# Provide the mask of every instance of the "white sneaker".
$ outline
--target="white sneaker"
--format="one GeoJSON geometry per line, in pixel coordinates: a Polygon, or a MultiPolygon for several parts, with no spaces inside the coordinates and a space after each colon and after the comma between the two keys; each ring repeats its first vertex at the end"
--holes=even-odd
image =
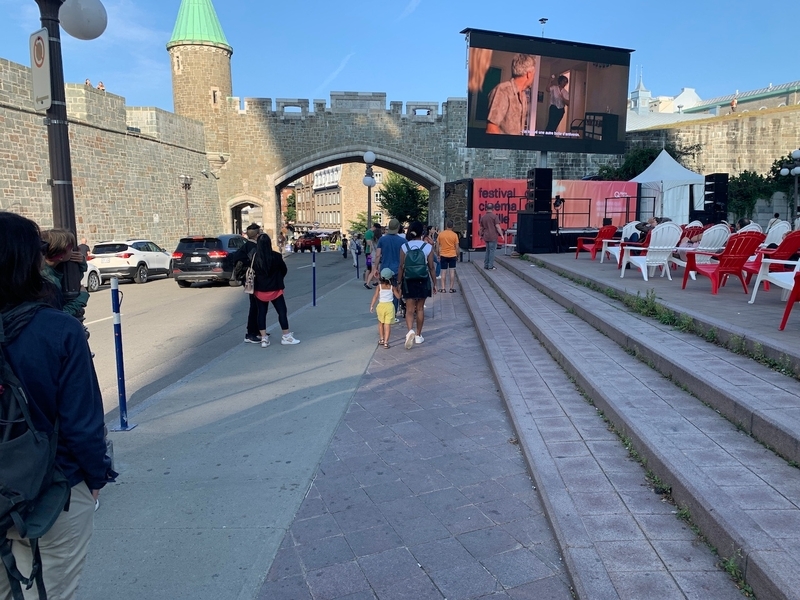
{"type": "Polygon", "coordinates": [[[261,339],[261,347],[264,348],[268,347],[270,345],[270,341],[269,340],[266,336],[261,339]]]}
{"type": "Polygon", "coordinates": [[[417,335],[416,337],[415,335],[415,342],[416,344],[420,344],[424,342],[424,337],[422,336],[417,335]]]}
{"type": "Polygon", "coordinates": [[[405,347],[406,349],[410,349],[414,345],[416,336],[414,330],[409,330],[406,335],[405,347]]]}
{"type": "Polygon", "coordinates": [[[298,344],[301,342],[300,341],[294,338],[292,332],[289,333],[284,335],[283,335],[281,340],[281,344],[284,345],[293,345],[298,344]]]}

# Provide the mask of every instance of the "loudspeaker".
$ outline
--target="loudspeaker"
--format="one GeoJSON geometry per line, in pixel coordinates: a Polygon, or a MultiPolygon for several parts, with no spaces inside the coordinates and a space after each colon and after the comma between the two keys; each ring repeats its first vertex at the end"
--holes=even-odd
{"type": "Polygon", "coordinates": [[[521,254],[527,254],[548,253],[552,252],[551,226],[551,217],[549,213],[541,213],[533,211],[518,211],[517,224],[516,251],[521,254]]]}
{"type": "Polygon", "coordinates": [[[711,214],[715,221],[727,217],[728,191],[728,173],[716,173],[705,176],[705,184],[704,209],[707,214],[711,214]]]}

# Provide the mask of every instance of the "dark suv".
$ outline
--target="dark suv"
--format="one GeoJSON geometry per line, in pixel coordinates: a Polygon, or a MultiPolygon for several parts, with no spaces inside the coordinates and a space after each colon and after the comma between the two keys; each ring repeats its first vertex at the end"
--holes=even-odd
{"type": "Polygon", "coordinates": [[[194,281],[213,281],[226,282],[233,286],[239,285],[238,281],[232,278],[234,266],[233,256],[245,243],[245,238],[237,234],[223,234],[214,237],[202,236],[194,236],[181,239],[176,249],[172,254],[172,274],[179,287],[189,287],[194,281]]]}
{"type": "Polygon", "coordinates": [[[294,242],[293,247],[293,252],[305,252],[306,249],[311,250],[312,248],[319,252],[321,251],[321,239],[315,234],[310,232],[305,234],[294,242]]]}

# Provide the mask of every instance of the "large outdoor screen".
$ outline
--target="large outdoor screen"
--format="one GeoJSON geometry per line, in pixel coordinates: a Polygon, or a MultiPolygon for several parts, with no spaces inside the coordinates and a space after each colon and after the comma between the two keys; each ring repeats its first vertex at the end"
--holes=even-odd
{"type": "Polygon", "coordinates": [[[469,40],[467,147],[614,154],[624,154],[629,70],[631,50],[471,29],[463,30],[469,40]]]}

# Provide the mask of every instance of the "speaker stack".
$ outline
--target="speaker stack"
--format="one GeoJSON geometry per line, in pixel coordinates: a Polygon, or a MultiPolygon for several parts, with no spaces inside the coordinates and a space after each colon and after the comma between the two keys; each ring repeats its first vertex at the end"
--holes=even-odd
{"type": "Polygon", "coordinates": [[[551,229],[552,225],[551,212],[552,188],[552,169],[546,168],[536,168],[528,171],[526,195],[526,210],[518,212],[517,229],[517,252],[524,254],[548,253],[552,252],[552,242],[551,229]]]}
{"type": "Polygon", "coordinates": [[[715,173],[705,176],[704,201],[704,211],[711,222],[716,223],[727,218],[728,211],[727,207],[728,203],[728,173],[715,173]]]}

